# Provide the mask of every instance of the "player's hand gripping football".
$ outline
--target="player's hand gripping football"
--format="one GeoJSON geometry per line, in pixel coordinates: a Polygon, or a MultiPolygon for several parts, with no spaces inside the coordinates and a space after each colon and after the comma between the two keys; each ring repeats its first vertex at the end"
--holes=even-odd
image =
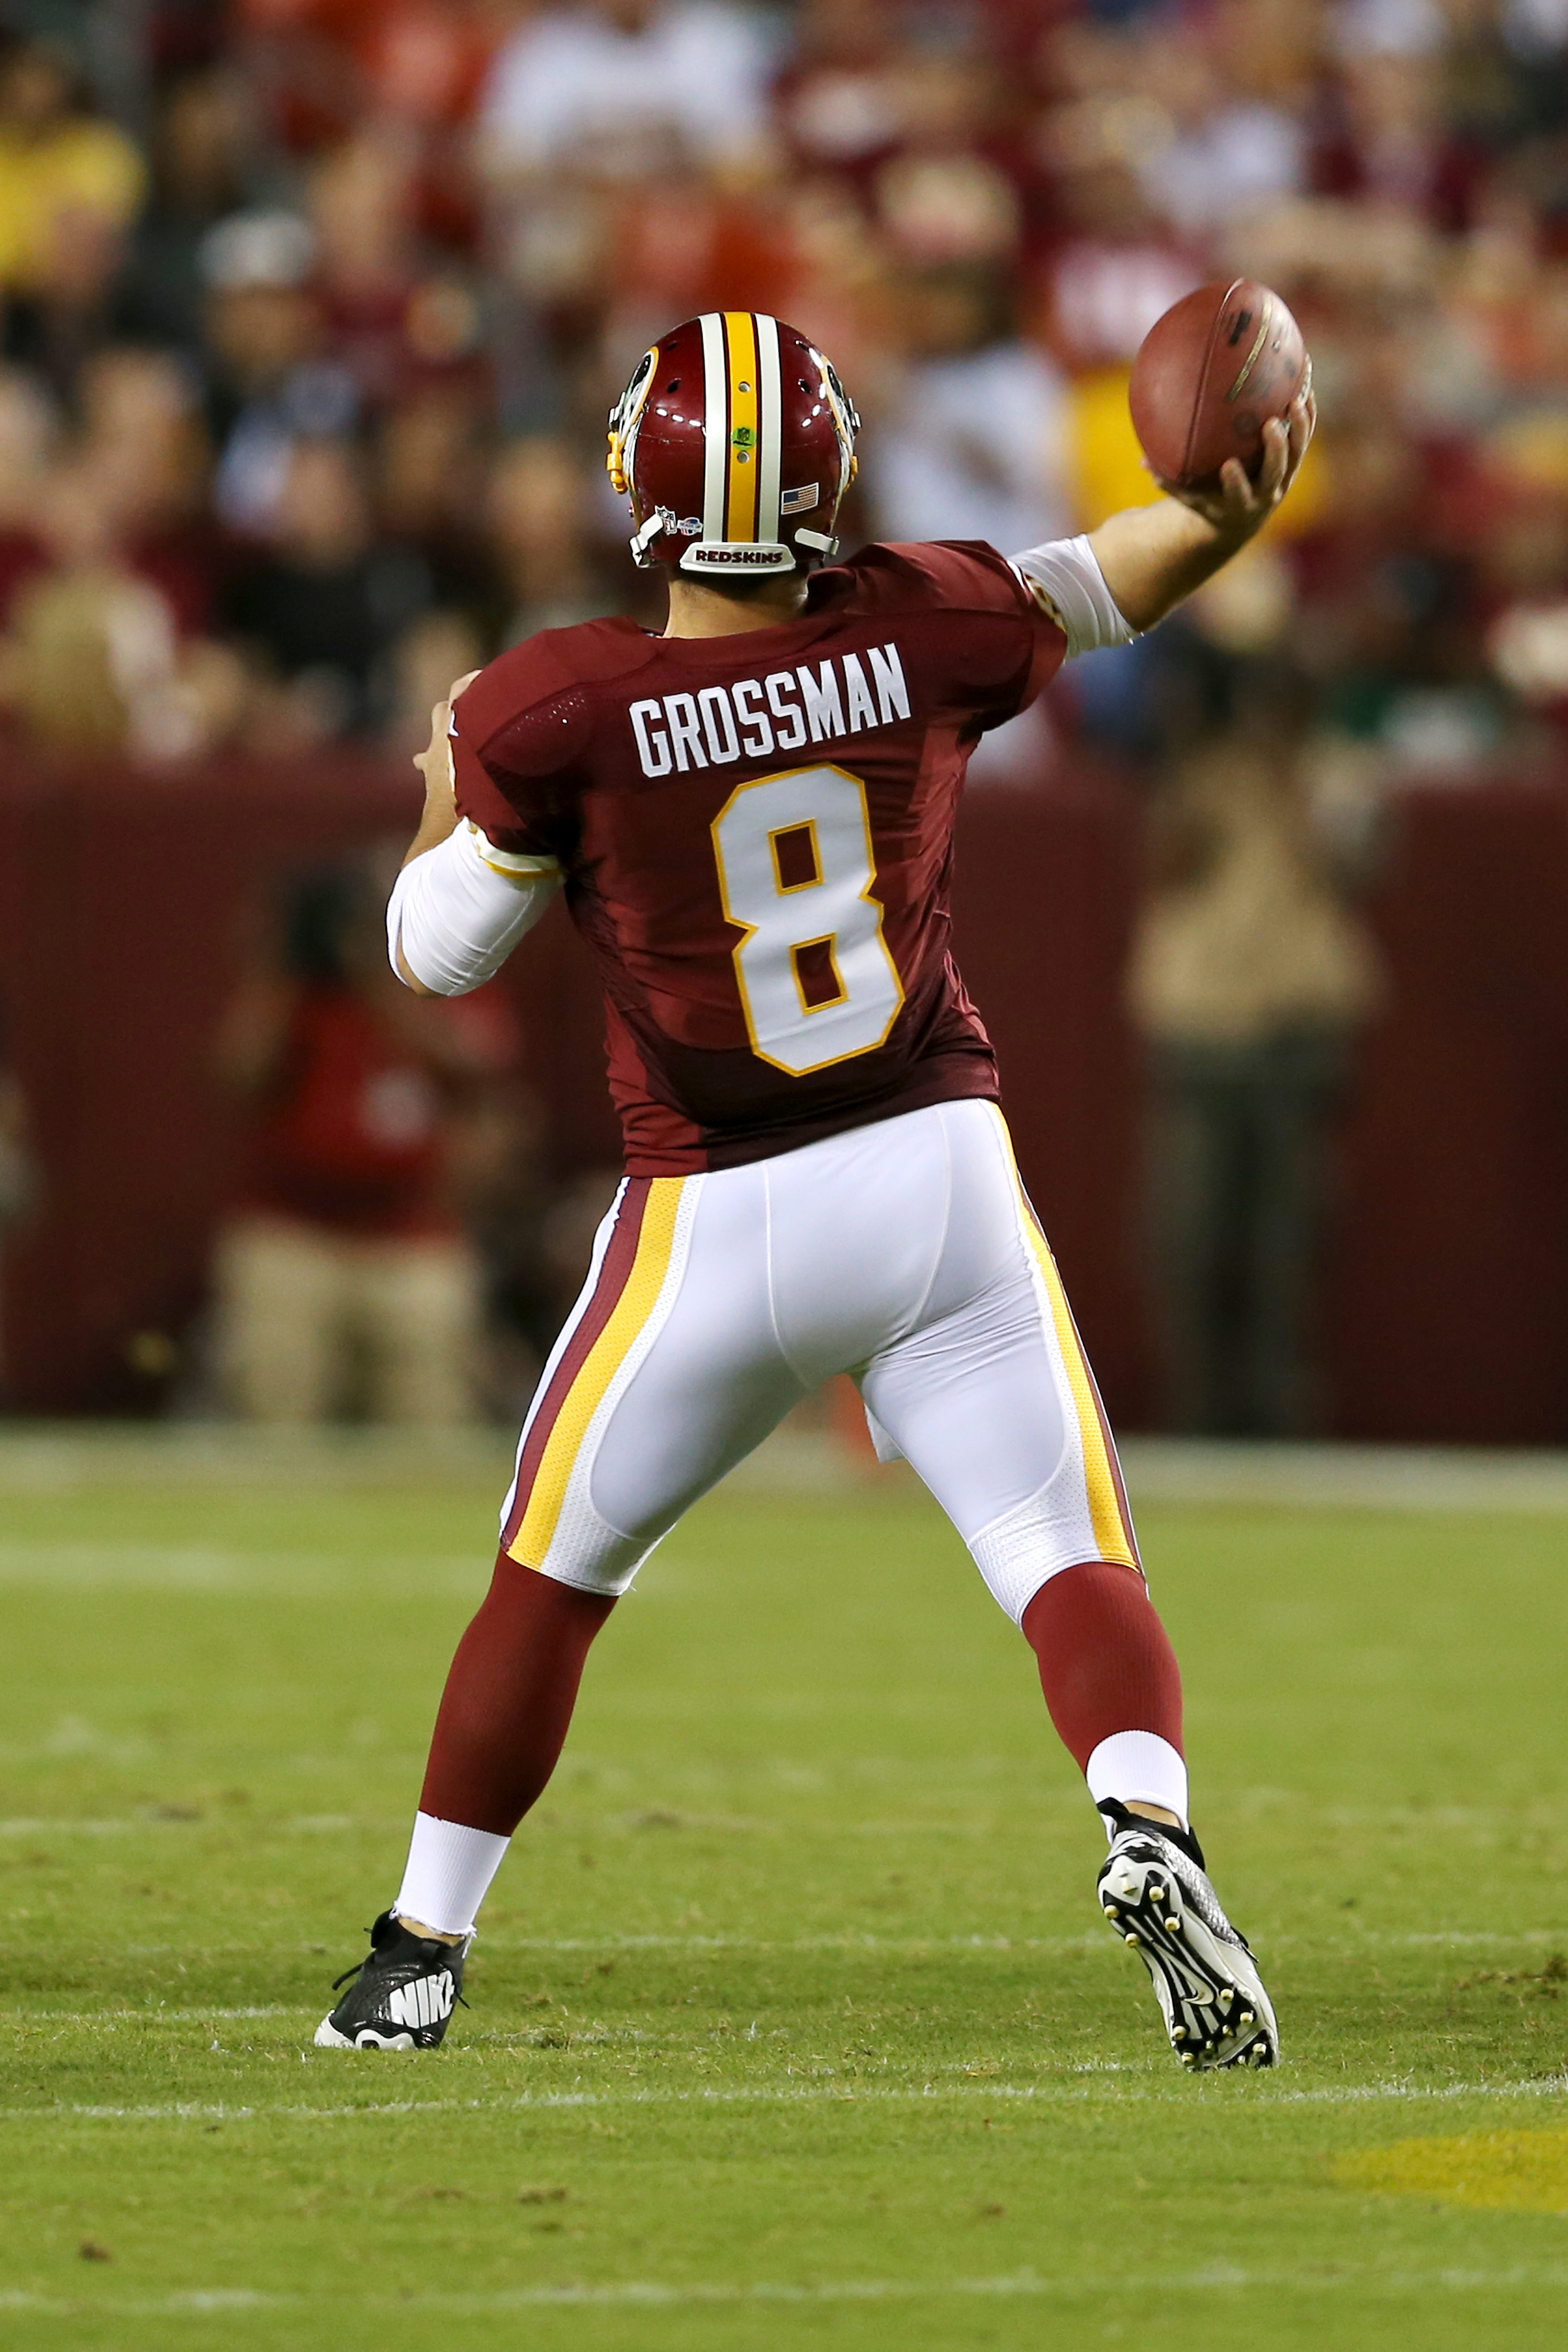
{"type": "Polygon", "coordinates": [[[1271,418],[1263,425],[1263,455],[1255,481],[1238,458],[1228,458],[1221,468],[1217,487],[1210,483],[1190,488],[1162,478],[1160,488],[1205,520],[1231,551],[1237,550],[1258,532],[1287,494],[1298,472],[1315,427],[1317,411],[1309,368],[1307,380],[1285,418],[1271,418]]]}
{"type": "Polygon", "coordinates": [[[1165,499],[1110,516],[1088,536],[1118,610],[1135,631],[1151,628],[1238,552],[1263,526],[1289,489],[1311,436],[1317,413],[1309,381],[1284,417],[1271,418],[1263,427],[1263,452],[1255,481],[1238,459],[1226,460],[1217,481],[1190,488],[1162,478],[1165,499]]]}

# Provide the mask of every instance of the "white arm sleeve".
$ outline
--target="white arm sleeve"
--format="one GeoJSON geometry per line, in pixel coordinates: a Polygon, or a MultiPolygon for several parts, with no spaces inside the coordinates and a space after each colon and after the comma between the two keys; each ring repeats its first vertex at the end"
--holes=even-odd
{"type": "Polygon", "coordinates": [[[1047,542],[1010,558],[1011,565],[1034,600],[1065,632],[1068,658],[1089,651],[1130,644],[1137,635],[1116,605],[1087,535],[1047,542]]]}
{"type": "Polygon", "coordinates": [[[447,840],[412,861],[400,871],[387,909],[388,952],[392,966],[400,978],[399,950],[409,971],[426,987],[444,997],[467,993],[492,977],[516,945],[544,912],[561,882],[560,866],[551,858],[523,856],[498,850],[470,821],[464,821],[447,840]]]}

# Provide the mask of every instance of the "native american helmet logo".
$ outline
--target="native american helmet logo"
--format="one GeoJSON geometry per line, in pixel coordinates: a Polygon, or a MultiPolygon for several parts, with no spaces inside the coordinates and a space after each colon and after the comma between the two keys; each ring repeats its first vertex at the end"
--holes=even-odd
{"type": "Polygon", "coordinates": [[[649,394],[659,353],[657,345],[645,353],[621,397],[610,412],[606,467],[613,488],[620,496],[629,495],[632,450],[636,429],[649,394]]]}

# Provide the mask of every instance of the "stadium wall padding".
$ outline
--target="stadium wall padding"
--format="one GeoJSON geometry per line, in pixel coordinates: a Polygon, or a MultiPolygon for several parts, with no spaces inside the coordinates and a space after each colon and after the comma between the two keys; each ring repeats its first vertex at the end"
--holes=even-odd
{"type": "MultiPolygon", "coordinates": [[[[7,1251],[4,1338],[12,1402],[39,1414],[153,1411],[167,1394],[159,1350],[197,1328],[209,1241],[224,1199],[231,1127],[207,1073],[213,1031],[246,930],[275,877],[354,845],[405,840],[417,814],[417,780],[387,758],[336,753],[282,762],[232,759],[172,772],[53,765],[9,751],[0,771],[0,1006],[37,1124],[46,1191],[40,1213],[7,1251]]],[[[1385,1000],[1363,1042],[1337,1157],[1336,1201],[1320,1298],[1331,1428],[1349,1437],[1500,1444],[1568,1444],[1568,779],[1411,787],[1396,800],[1371,914],[1386,960],[1385,1000]]],[[[955,905],[957,956],[996,1039],[1022,1168],[1056,1248],[1112,1416],[1149,1426],[1156,1403],[1139,1209],[1142,1127],[1139,1047],[1122,1012],[1122,976],[1139,883],[1137,799],[1110,777],[1086,774],[1038,789],[976,789],[962,820],[955,905]]],[[[554,911],[514,960],[528,1073],[547,1107],[560,1173],[614,1160],[593,979],[565,919],[554,911]]]]}

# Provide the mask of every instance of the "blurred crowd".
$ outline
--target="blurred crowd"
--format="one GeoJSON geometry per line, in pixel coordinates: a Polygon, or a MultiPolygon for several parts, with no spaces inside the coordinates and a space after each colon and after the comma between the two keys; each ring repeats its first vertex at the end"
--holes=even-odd
{"type": "Polygon", "coordinates": [[[1169,629],[1083,665],[976,760],[980,786],[1038,785],[1088,750],[1141,775],[1153,798],[1152,863],[1131,1003],[1150,1044],[1161,1161],[1173,1412],[1187,1426],[1285,1429],[1311,1423],[1305,1297],[1326,1123],[1378,977],[1352,905],[1390,796],[1411,775],[1466,781],[1555,758],[1568,709],[1568,0],[5,0],[0,83],[0,708],[7,726],[51,748],[175,761],[232,745],[267,753],[349,740],[411,748],[448,680],[527,633],[646,600],[602,467],[605,410],[659,329],[710,307],[774,310],[831,351],[867,421],[847,538],[985,537],[1010,551],[1150,495],[1125,413],[1129,362],[1154,317],[1205,278],[1255,272],[1296,307],[1314,358],[1321,434],[1289,513],[1169,629]],[[1293,1136],[1293,1210],[1266,1177],[1280,1135],[1293,1136]]]}
{"type": "MultiPolygon", "coordinates": [[[[1084,523],[1147,491],[1123,409],[1128,362],[1158,311],[1208,274],[1257,270],[1297,304],[1315,357],[1323,429],[1290,526],[1210,596],[1194,629],[1214,658],[1166,641],[1095,677],[1051,719],[1145,758],[1212,718],[1234,656],[1281,650],[1316,683],[1323,731],[1388,763],[1465,765],[1555,715],[1568,673],[1568,0],[348,0],[8,1],[0,75],[0,698],[15,724],[47,740],[168,759],[230,740],[267,748],[352,736],[404,740],[449,676],[536,626],[623,604],[638,592],[599,467],[605,414],[637,352],[663,324],[705,307],[774,308],[832,350],[868,422],[854,536],[983,536],[1009,548],[1084,523]]],[[[1042,721],[994,764],[1042,759],[1042,721]]]]}

